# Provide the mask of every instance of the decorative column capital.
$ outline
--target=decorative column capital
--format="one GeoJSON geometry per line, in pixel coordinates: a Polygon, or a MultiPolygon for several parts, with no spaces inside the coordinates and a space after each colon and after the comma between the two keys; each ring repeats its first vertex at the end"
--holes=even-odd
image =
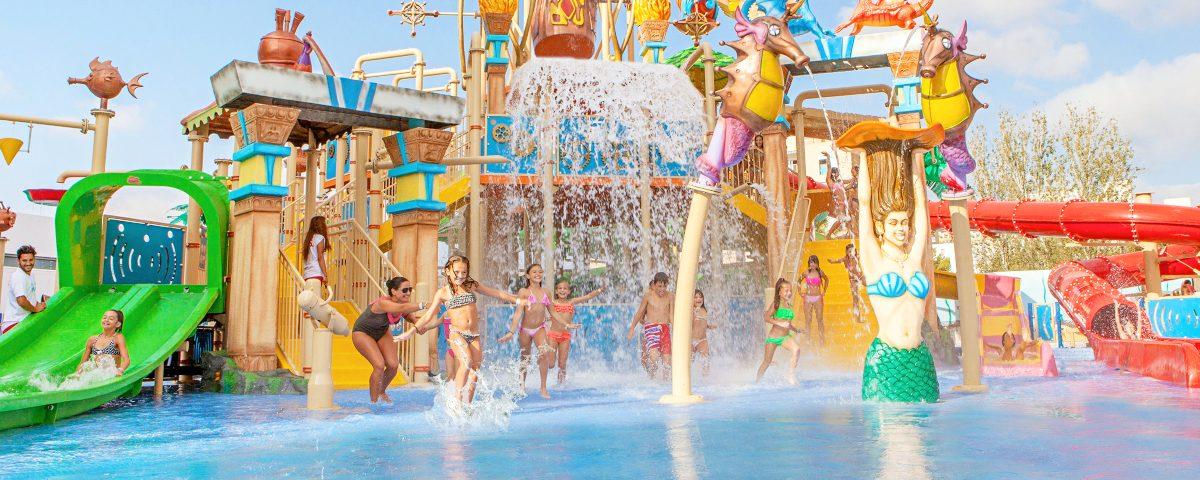
{"type": "Polygon", "coordinates": [[[282,177],[282,163],[276,160],[291,154],[291,148],[284,146],[297,122],[300,110],[296,108],[259,104],[254,104],[230,116],[237,148],[231,160],[239,163],[239,174],[236,186],[230,193],[230,199],[236,201],[251,196],[282,197],[288,195],[288,189],[282,177]]]}

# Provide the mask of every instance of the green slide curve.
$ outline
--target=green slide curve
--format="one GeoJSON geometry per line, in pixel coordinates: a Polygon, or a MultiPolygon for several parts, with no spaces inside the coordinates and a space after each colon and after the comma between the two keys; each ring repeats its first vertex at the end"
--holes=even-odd
{"type": "Polygon", "coordinates": [[[202,172],[175,170],[139,170],[125,173],[102,173],[81,179],[67,191],[58,207],[55,220],[60,290],[50,300],[45,311],[31,316],[0,339],[0,430],[51,422],[88,411],[122,395],[137,395],[143,379],[162,363],[193,331],[206,314],[224,311],[225,256],[229,216],[228,190],[220,180],[202,172]],[[106,203],[116,191],[125,186],[169,187],[186,193],[202,209],[208,229],[206,283],[198,285],[101,285],[103,214],[106,203]],[[76,369],[88,337],[100,333],[100,319],[105,309],[121,309],[127,317],[123,328],[131,363],[124,375],[71,390],[41,390],[30,380],[45,377],[56,383],[76,369]]]}

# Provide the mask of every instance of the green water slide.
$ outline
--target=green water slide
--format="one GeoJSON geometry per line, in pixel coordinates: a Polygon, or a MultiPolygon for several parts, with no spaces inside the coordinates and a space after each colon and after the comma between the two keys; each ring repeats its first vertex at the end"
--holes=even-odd
{"type": "Polygon", "coordinates": [[[55,219],[60,289],[50,300],[45,311],[31,316],[0,339],[0,430],[51,422],[88,411],[123,395],[137,395],[142,381],[189,337],[206,314],[224,311],[225,256],[229,216],[228,191],[220,180],[202,172],[175,170],[140,170],[131,172],[95,174],[80,180],[66,192],[57,210],[55,219]],[[169,187],[186,193],[202,210],[210,233],[207,239],[207,267],[204,285],[105,285],[101,283],[104,234],[103,214],[106,203],[118,189],[130,186],[169,187]],[[100,333],[100,319],[105,309],[121,309],[127,316],[123,328],[131,363],[124,375],[73,388],[47,387],[58,384],[77,368],[88,337],[100,333]]]}

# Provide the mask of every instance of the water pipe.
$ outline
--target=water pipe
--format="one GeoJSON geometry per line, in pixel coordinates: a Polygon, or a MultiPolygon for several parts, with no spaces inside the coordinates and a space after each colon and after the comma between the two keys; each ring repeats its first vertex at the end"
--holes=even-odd
{"type": "MultiPolygon", "coordinates": [[[[422,73],[426,64],[421,50],[414,48],[407,48],[396,50],[364,54],[356,59],[350,78],[361,80],[375,76],[382,76],[378,74],[366,75],[363,69],[365,63],[373,61],[412,57],[414,58],[413,69],[416,69],[418,81],[417,90],[422,89],[421,82],[422,73]]],[[[399,73],[394,71],[392,74],[399,73]]]]}
{"type": "Polygon", "coordinates": [[[94,109],[90,111],[96,119],[94,130],[91,171],[71,170],[65,171],[60,174],[57,179],[57,183],[63,183],[70,178],[79,178],[88,176],[92,174],[104,172],[105,168],[107,146],[108,140],[109,122],[115,114],[112,110],[102,109],[94,109]]]}
{"type": "Polygon", "coordinates": [[[16,123],[21,123],[77,129],[83,134],[96,129],[95,125],[86,119],[82,119],[74,121],[66,120],[49,119],[37,117],[0,113],[0,121],[8,121],[16,123]]]}
{"type": "MultiPolygon", "coordinates": [[[[423,77],[419,78],[417,88],[427,92],[446,91],[450,92],[452,96],[458,96],[460,83],[457,71],[450,67],[438,67],[440,68],[426,69],[423,70],[423,77]],[[436,76],[448,76],[450,79],[445,86],[422,89],[423,79],[436,76]]],[[[392,86],[398,86],[404,80],[415,78],[417,77],[415,66],[413,69],[397,72],[392,80],[392,86]]]]}
{"type": "Polygon", "coordinates": [[[890,97],[892,87],[884,84],[870,84],[858,86],[841,87],[819,90],[807,90],[798,94],[793,102],[790,118],[794,132],[795,143],[796,147],[794,159],[796,172],[801,181],[799,183],[798,196],[804,196],[807,192],[807,184],[803,180],[807,177],[805,152],[803,142],[804,137],[805,111],[803,104],[806,100],[878,93],[890,97]]]}

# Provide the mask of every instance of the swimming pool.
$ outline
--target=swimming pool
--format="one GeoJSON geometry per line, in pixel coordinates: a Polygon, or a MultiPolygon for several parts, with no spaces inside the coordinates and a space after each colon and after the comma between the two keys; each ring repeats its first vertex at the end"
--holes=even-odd
{"type": "Polygon", "coordinates": [[[125,478],[261,477],[520,478],[1065,478],[1194,477],[1200,464],[1200,393],[1143,377],[1112,371],[1093,361],[1089,350],[1059,350],[1062,378],[990,378],[991,393],[966,397],[948,391],[959,379],[954,371],[940,377],[944,400],[933,405],[877,405],[858,401],[859,378],[856,374],[805,372],[798,388],[785,385],[777,371],[760,385],[747,385],[752,370],[696,382],[709,402],[686,407],[665,407],[654,402],[668,387],[631,375],[579,375],[579,386],[557,391],[551,401],[532,396],[521,400],[505,428],[445,429],[429,419],[434,390],[394,389],[395,406],[370,406],[365,391],[338,392],[339,411],[323,413],[307,412],[301,396],[241,396],[191,393],[169,395],[158,404],[146,395],[53,425],[1,432],[0,477],[80,476],[107,472],[125,478]]]}

